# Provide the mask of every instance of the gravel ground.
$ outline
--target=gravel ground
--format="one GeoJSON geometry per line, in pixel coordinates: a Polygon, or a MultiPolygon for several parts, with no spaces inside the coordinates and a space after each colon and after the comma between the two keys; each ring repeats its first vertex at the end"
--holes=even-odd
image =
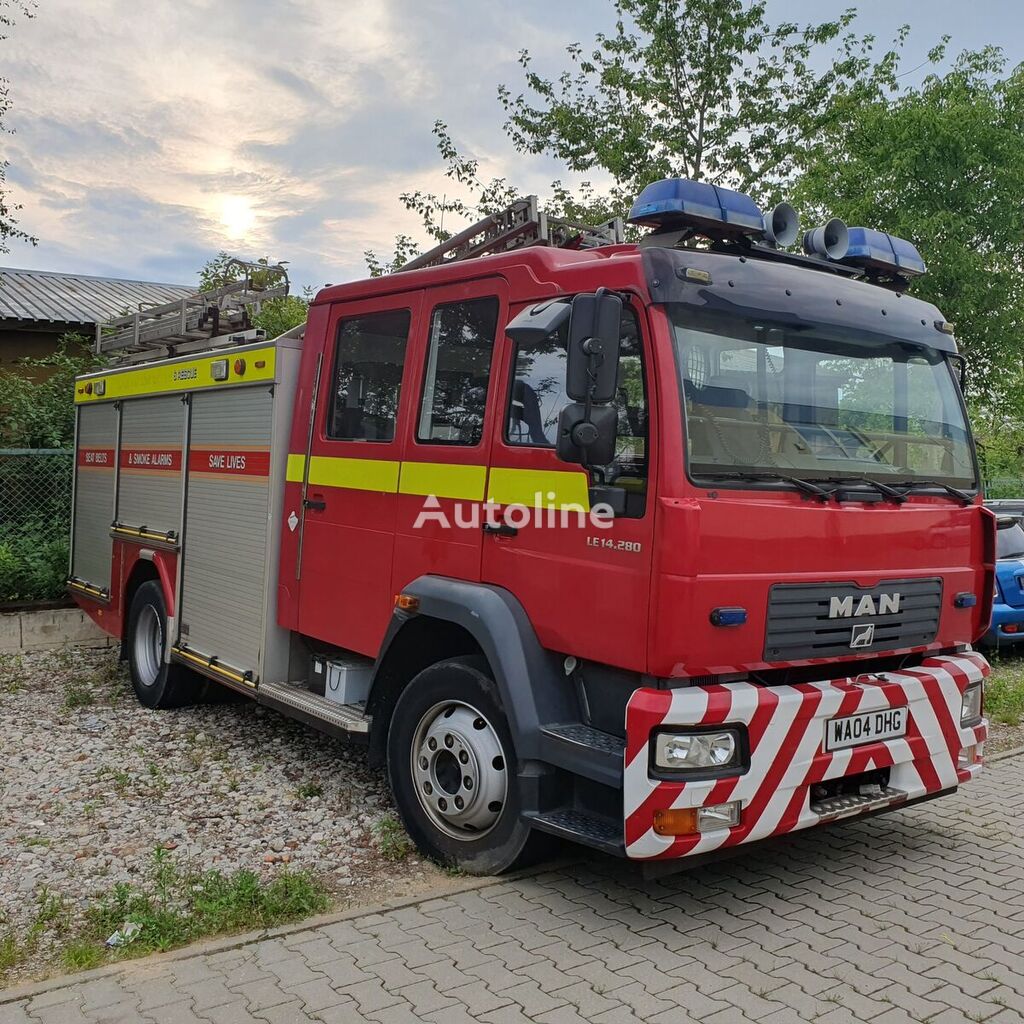
{"type": "MultiPolygon", "coordinates": [[[[314,870],[324,879],[340,910],[396,897],[450,891],[460,883],[412,854],[396,862],[381,855],[379,822],[394,815],[384,777],[366,766],[362,749],[327,737],[245,700],[156,713],[139,706],[114,649],[0,656],[0,926],[22,934],[35,917],[42,888],[62,898],[74,918],[80,918],[88,904],[118,882],[130,882],[147,870],[156,846],[173,851],[176,859],[204,868],[252,868],[269,878],[286,865],[314,870]]],[[[30,960],[8,976],[8,983],[38,975],[52,964],[56,950],[52,936],[46,936],[30,960]]],[[[1024,727],[994,726],[990,752],[1024,744],[1024,727]]]]}
{"type": "MultiPolygon", "coordinates": [[[[40,888],[62,897],[74,917],[80,917],[91,900],[146,870],[158,845],[201,868],[253,868],[268,878],[287,865],[317,871],[335,896],[340,908],[453,887],[455,881],[412,854],[397,862],[383,858],[378,846],[380,821],[393,815],[385,778],[367,767],[362,749],[327,737],[245,700],[156,713],[139,706],[115,650],[68,649],[57,653],[0,656],[0,931],[9,925],[22,934],[35,915],[40,888]]],[[[55,955],[52,942],[43,941],[35,956],[7,980],[36,975],[55,955]]]]}

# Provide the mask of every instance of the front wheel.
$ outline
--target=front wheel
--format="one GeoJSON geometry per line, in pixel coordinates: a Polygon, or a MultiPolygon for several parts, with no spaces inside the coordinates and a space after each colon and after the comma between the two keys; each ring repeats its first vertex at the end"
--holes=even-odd
{"type": "Polygon", "coordinates": [[[426,668],[413,679],[400,696],[391,719],[387,742],[389,776],[394,799],[408,832],[423,855],[474,874],[497,874],[524,860],[534,848],[529,825],[522,820],[514,745],[497,691],[482,659],[463,658],[444,661],[426,668]]]}
{"type": "Polygon", "coordinates": [[[184,667],[166,662],[167,626],[167,614],[161,585],[156,581],[149,581],[140,585],[133,598],[129,613],[127,635],[127,648],[129,668],[133,688],[140,703],[150,708],[171,708],[193,703],[199,698],[199,679],[184,667]]]}

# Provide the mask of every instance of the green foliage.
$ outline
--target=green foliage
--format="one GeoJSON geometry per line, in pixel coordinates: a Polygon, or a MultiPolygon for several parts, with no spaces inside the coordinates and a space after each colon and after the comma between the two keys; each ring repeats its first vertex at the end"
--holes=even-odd
{"type": "Polygon", "coordinates": [[[156,849],[147,877],[137,885],[118,883],[87,910],[85,928],[63,951],[64,964],[70,969],[83,962],[94,965],[110,958],[134,957],[171,949],[204,937],[235,931],[270,927],[325,911],[330,903],[324,886],[307,872],[282,872],[269,881],[262,881],[254,871],[242,870],[229,874],[214,870],[201,873],[180,867],[165,849],[156,849]],[[108,952],[104,947],[105,940],[130,923],[140,926],[137,935],[131,941],[108,952]]]}
{"type": "Polygon", "coordinates": [[[505,129],[520,152],[552,155],[577,172],[601,167],[632,195],[649,182],[665,177],[682,176],[731,185],[763,196],[791,176],[797,157],[830,126],[832,105],[837,97],[879,93],[893,87],[907,28],[902,28],[893,48],[874,58],[874,38],[849,32],[857,13],[851,8],[832,21],[802,27],[787,21],[773,26],[765,20],[766,3],[737,0],[615,0],[616,26],[612,34],[599,34],[589,49],[575,42],[566,49],[571,69],[550,80],[533,71],[527,50],[520,55],[528,92],[516,95],[506,86],[499,87],[499,98],[509,116],[505,129]]]}
{"type": "Polygon", "coordinates": [[[51,522],[36,519],[28,522],[0,524],[0,602],[53,600],[63,595],[69,559],[68,524],[66,520],[51,522]]]}
{"type": "Polygon", "coordinates": [[[0,447],[51,448],[69,448],[74,442],[74,380],[76,376],[97,367],[101,362],[89,349],[87,340],[80,335],[70,332],[60,337],[56,353],[38,358],[27,357],[18,361],[18,370],[0,369],[0,392],[3,396],[0,420],[0,447]]]}
{"type": "MultiPolygon", "coordinates": [[[[274,338],[305,322],[313,295],[312,289],[306,287],[301,295],[289,295],[262,302],[258,311],[254,306],[249,308],[252,326],[266,330],[269,338],[274,338]]],[[[202,267],[198,273],[200,291],[208,291],[239,281],[243,272],[241,268],[232,265],[237,258],[222,250],[202,267]]],[[[269,257],[263,256],[256,263],[268,267],[266,271],[257,270],[250,272],[250,284],[257,289],[265,289],[277,286],[283,281],[282,274],[271,268],[269,257]]]]}
{"type": "Polygon", "coordinates": [[[1019,726],[1024,719],[1024,664],[1017,658],[1006,657],[994,659],[992,674],[985,684],[985,714],[993,721],[1012,726],[1019,726]]]}
{"type": "MultiPolygon", "coordinates": [[[[527,89],[519,94],[502,84],[497,95],[507,115],[505,130],[519,152],[552,156],[574,172],[602,171],[613,179],[606,195],[584,181],[572,196],[559,180],[552,183],[543,207],[550,213],[576,222],[595,223],[626,214],[637,193],[652,180],[675,175],[699,178],[747,190],[765,202],[776,199],[798,169],[805,154],[819,146],[831,131],[836,103],[877,100],[896,88],[900,56],[908,29],[902,28],[891,48],[876,57],[873,38],[850,31],[856,12],[851,8],[832,21],[802,27],[790,22],[768,24],[763,0],[615,0],[616,25],[612,34],[598,34],[590,48],[575,42],[566,48],[569,68],[551,80],[537,73],[527,50],[519,54],[527,89]]],[[[439,151],[455,190],[441,194],[421,192],[404,193],[399,200],[420,218],[426,235],[441,242],[452,234],[451,218],[474,220],[507,206],[521,194],[506,178],[480,179],[478,161],[459,154],[446,125],[435,122],[439,151]]],[[[388,261],[369,251],[365,255],[372,277],[397,269],[416,251],[416,244],[404,234],[395,240],[395,256],[388,261]]],[[[942,58],[941,45],[928,54],[932,62],[942,58]]]]}
{"type": "Polygon", "coordinates": [[[70,914],[62,899],[43,887],[36,895],[36,912],[24,935],[19,935],[11,926],[4,926],[0,932],[0,984],[11,970],[24,962],[38,950],[41,941],[47,933],[60,937],[64,936],[70,928],[70,914]]]}
{"type": "Polygon", "coordinates": [[[958,342],[972,363],[967,386],[990,475],[1004,463],[1008,447],[1016,448],[1014,475],[1020,476],[1019,452],[1024,418],[1024,373],[1018,343],[1024,332],[1024,204],[1024,64],[1004,76],[1005,60],[997,48],[961,53],[949,74],[928,76],[920,87],[908,89],[892,100],[845,97],[835,102],[832,132],[809,153],[793,200],[803,209],[886,230],[916,242],[929,267],[928,275],[913,285],[913,294],[936,303],[956,326],[958,342]],[[1002,438],[1008,425],[1013,438],[1002,438]]]}
{"type": "MultiPolygon", "coordinates": [[[[6,169],[10,164],[0,156],[0,255],[10,252],[7,242],[12,239],[28,242],[35,245],[37,240],[17,227],[17,214],[22,205],[13,202],[6,184],[6,169]]],[[[14,24],[18,15],[28,18],[34,17],[35,3],[16,0],[0,0],[0,42],[7,40],[7,32],[14,24]]],[[[0,135],[10,132],[5,123],[4,119],[11,107],[8,79],[0,74],[0,135]]]]}
{"type": "Polygon", "coordinates": [[[299,325],[305,323],[313,296],[312,289],[306,288],[301,296],[290,295],[265,302],[258,313],[251,314],[253,326],[266,329],[268,338],[274,338],[299,325]]]}
{"type": "Polygon", "coordinates": [[[405,859],[413,851],[413,844],[399,821],[395,817],[388,816],[381,819],[375,826],[377,848],[384,859],[397,862],[405,859]]]}

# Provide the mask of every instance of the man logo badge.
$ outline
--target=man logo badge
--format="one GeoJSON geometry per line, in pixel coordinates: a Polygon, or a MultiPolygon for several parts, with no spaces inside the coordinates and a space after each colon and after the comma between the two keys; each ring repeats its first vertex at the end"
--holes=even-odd
{"type": "Polygon", "coordinates": [[[875,627],[873,623],[853,626],[850,644],[850,649],[867,648],[873,643],[875,627]]]}

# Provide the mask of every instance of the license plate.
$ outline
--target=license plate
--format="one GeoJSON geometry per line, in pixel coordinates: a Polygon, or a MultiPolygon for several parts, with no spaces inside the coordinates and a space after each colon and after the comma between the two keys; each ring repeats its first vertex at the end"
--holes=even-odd
{"type": "Polygon", "coordinates": [[[842,718],[831,719],[826,722],[825,741],[825,751],[833,751],[871,742],[876,742],[905,736],[908,718],[908,708],[900,707],[864,713],[842,718]]]}

